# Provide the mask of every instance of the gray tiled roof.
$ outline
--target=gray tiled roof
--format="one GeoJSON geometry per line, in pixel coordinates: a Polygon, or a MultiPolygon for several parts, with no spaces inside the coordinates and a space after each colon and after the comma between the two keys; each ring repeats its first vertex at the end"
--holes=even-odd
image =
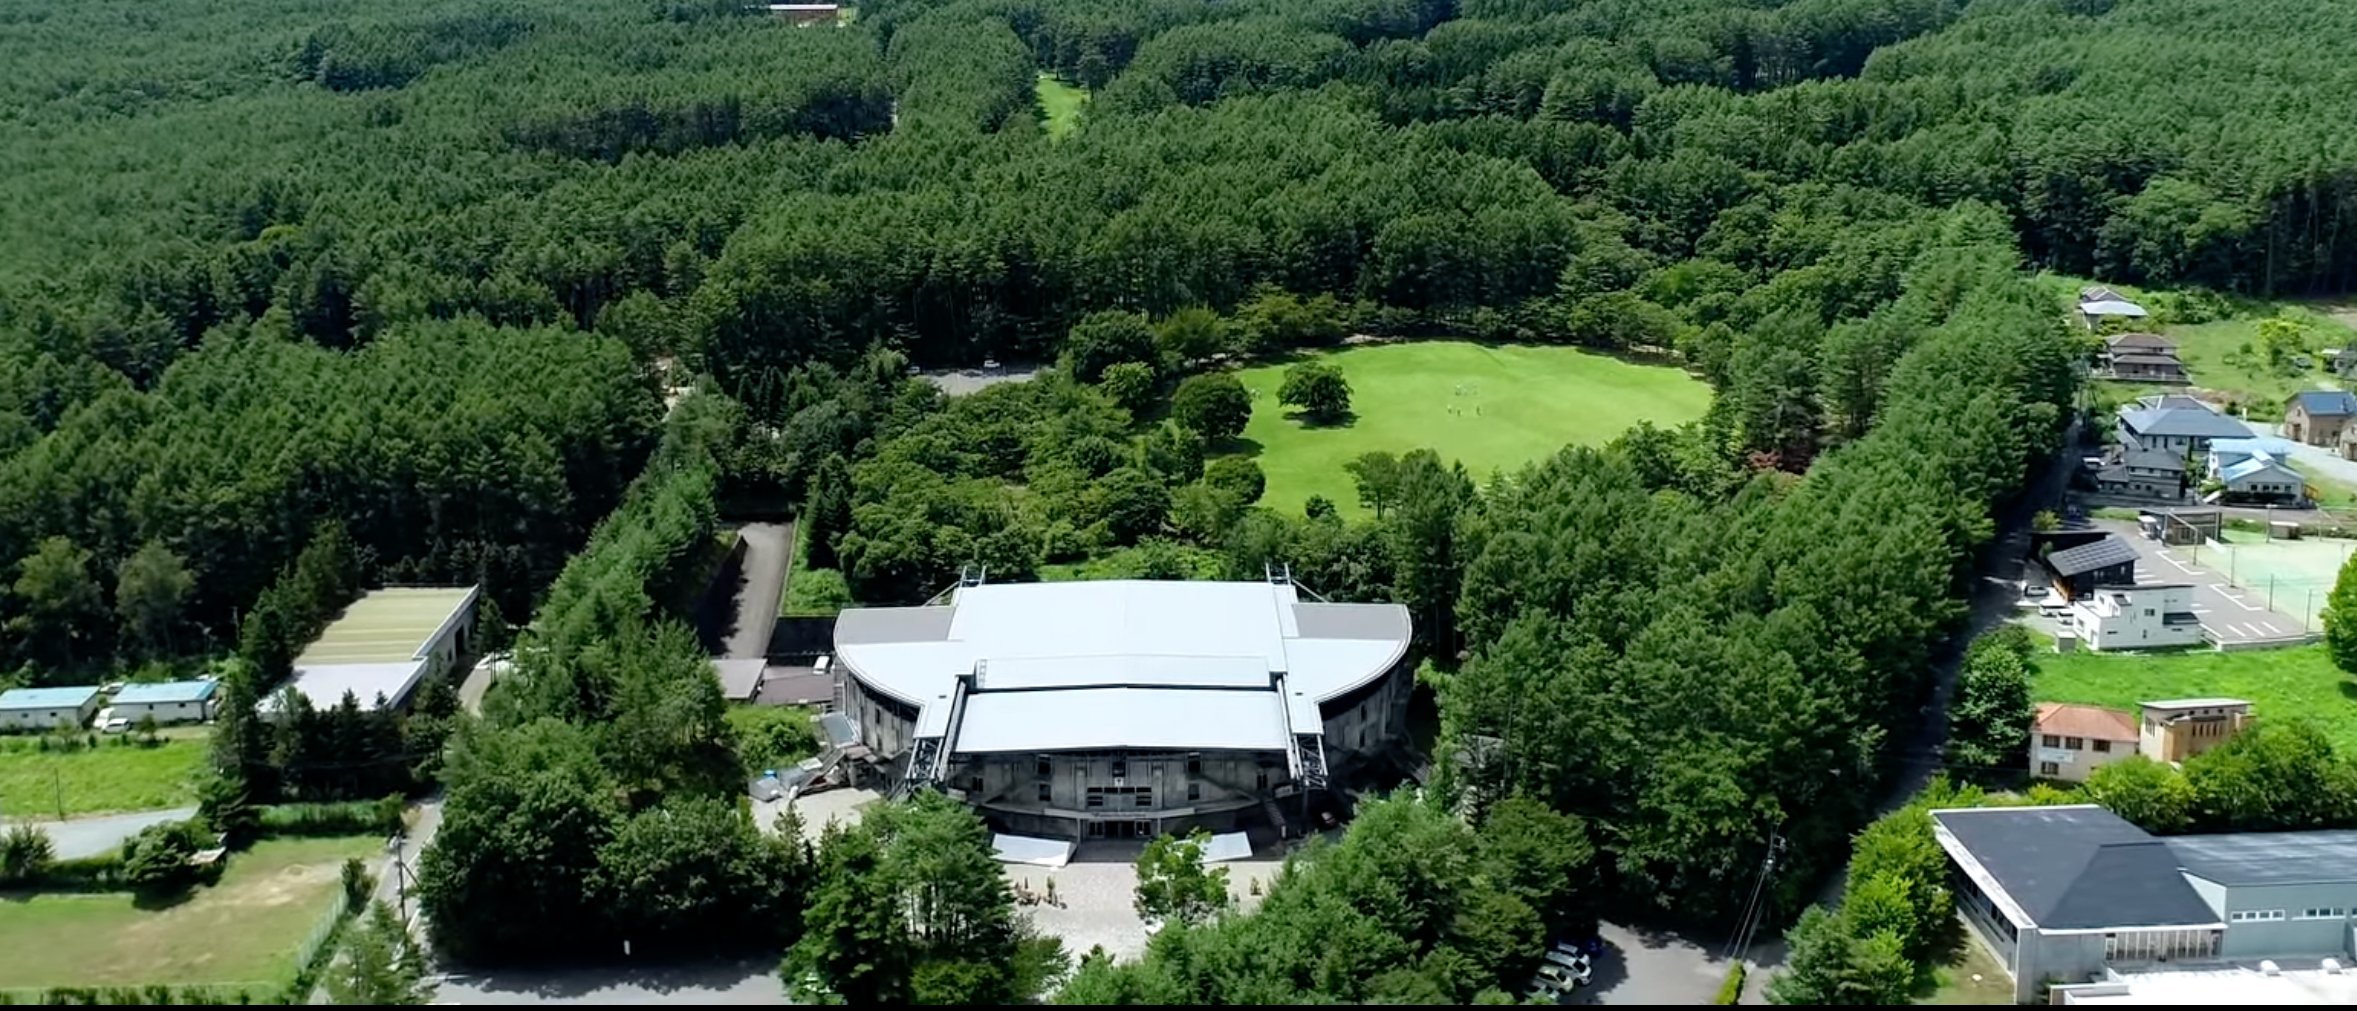
{"type": "Polygon", "coordinates": [[[2200,438],[2249,438],[2253,433],[2239,421],[2202,408],[2162,407],[2137,410],[2123,415],[2123,421],[2132,432],[2140,436],[2170,436],[2200,438]]]}
{"type": "Polygon", "coordinates": [[[2187,872],[2227,886],[2275,884],[2357,884],[2357,830],[2181,836],[2166,841],[2187,872]]]}
{"type": "Polygon", "coordinates": [[[2039,928],[2051,930],[2212,924],[2220,918],[2186,882],[2168,845],[2101,807],[2078,806],[1935,811],[1934,818],[1984,868],[2039,928]]]}

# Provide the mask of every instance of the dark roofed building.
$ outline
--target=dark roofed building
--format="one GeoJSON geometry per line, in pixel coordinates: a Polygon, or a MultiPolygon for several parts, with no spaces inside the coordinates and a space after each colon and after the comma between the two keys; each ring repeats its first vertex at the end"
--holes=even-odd
{"type": "Polygon", "coordinates": [[[2166,451],[2182,454],[2203,454],[2212,440],[2250,438],[2253,434],[2240,421],[2219,414],[2197,399],[2179,394],[2141,398],[2134,406],[2122,406],[2117,423],[2117,440],[2123,448],[2166,451]]]}
{"type": "Polygon", "coordinates": [[[2106,347],[2119,352],[2135,351],[2152,352],[2164,352],[2174,356],[2177,351],[2177,344],[2160,335],[2149,333],[2122,333],[2105,338],[2106,347]]]}
{"type": "Polygon", "coordinates": [[[2128,450],[2115,462],[2098,471],[2095,478],[2098,490],[2111,495],[2139,497],[2171,502],[2183,500],[2188,469],[2185,459],[2176,454],[2158,450],[2128,450]]]}
{"type": "Polygon", "coordinates": [[[2107,535],[2074,547],[2059,547],[2043,557],[2042,561],[2056,590],[2067,599],[2076,599],[2102,586],[2126,586],[2135,584],[2135,566],[2139,556],[2134,548],[2121,539],[2107,535]]]}
{"type": "Polygon", "coordinates": [[[2116,352],[2109,357],[2110,377],[2124,381],[2167,383],[2182,383],[2190,381],[2185,369],[2179,358],[2172,354],[2150,352],[2116,352]]]}
{"type": "Polygon", "coordinates": [[[1950,857],[1958,906],[1973,930],[1993,947],[2015,982],[2017,1002],[2045,1002],[2044,982],[2073,983],[2177,963],[2257,962],[2262,959],[2346,959],[2352,954],[2352,917],[2357,914],[2357,832],[2252,833],[2158,838],[2093,804],[2057,806],[1940,810],[1932,812],[1935,838],[1950,857]]]}

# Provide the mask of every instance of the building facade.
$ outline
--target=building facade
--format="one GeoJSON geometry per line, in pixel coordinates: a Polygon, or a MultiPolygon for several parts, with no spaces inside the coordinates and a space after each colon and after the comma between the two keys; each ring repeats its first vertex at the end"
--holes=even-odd
{"type": "Polygon", "coordinates": [[[2072,600],[2068,614],[2075,634],[2090,650],[2111,651],[2178,647],[2200,644],[2204,635],[2198,616],[2192,610],[2192,586],[2180,584],[2150,584],[2124,587],[2101,587],[2072,600]]]}
{"type": "Polygon", "coordinates": [[[2341,444],[2352,417],[2357,417],[2357,395],[2345,390],[2305,391],[2295,394],[2286,405],[2283,428],[2284,436],[2310,445],[2336,447],[2341,444]]]}
{"type": "Polygon", "coordinates": [[[2138,754],[2138,731],[2135,718],[2125,712],[2093,706],[2044,702],[2037,707],[2029,737],[2031,767],[2038,777],[2069,782],[2085,782],[2096,769],[2138,754]]]}
{"type": "Polygon", "coordinates": [[[97,686],[74,686],[70,687],[22,688],[0,692],[0,729],[44,731],[64,726],[77,728],[87,725],[98,706],[99,690],[97,686]]]}
{"type": "Polygon", "coordinates": [[[218,683],[209,679],[175,682],[127,685],[108,702],[111,716],[136,723],[144,717],[151,717],[159,724],[202,722],[210,718],[218,683]]]}
{"type": "Polygon", "coordinates": [[[2118,974],[2185,966],[2256,965],[2265,959],[2349,959],[2357,918],[2357,832],[2339,831],[2155,837],[2093,804],[2022,808],[1951,809],[1932,812],[1935,837],[1948,854],[1959,911],[2012,977],[2017,1002],[2044,1002],[2046,985],[2103,981],[2118,974]]]}
{"type": "Polygon", "coordinates": [[[837,622],[835,660],[845,711],[886,773],[907,787],[932,786],[975,806],[1001,832],[1080,838],[1146,836],[1201,827],[1223,832],[1260,824],[1288,830],[1313,817],[1333,782],[1380,760],[1405,737],[1407,703],[1413,688],[1407,613],[1397,605],[1306,602],[1289,582],[1108,582],[960,586],[944,605],[846,610],[837,622]]]}
{"type": "Polygon", "coordinates": [[[2252,718],[2252,702],[2227,697],[2157,701],[2140,704],[2139,733],[2139,752],[2157,762],[2178,763],[2218,746],[2248,726],[2252,718]]]}

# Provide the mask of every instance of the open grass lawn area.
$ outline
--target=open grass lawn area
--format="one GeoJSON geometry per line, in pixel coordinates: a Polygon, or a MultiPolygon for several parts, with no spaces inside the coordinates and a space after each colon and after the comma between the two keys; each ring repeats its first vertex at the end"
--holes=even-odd
{"type": "Polygon", "coordinates": [[[56,818],[61,800],[65,817],[196,804],[196,782],[210,746],[204,730],[188,728],[168,733],[156,747],[120,744],[102,736],[100,746],[69,752],[34,751],[34,738],[14,738],[0,742],[0,810],[12,818],[56,818]]]}
{"type": "Polygon", "coordinates": [[[1969,937],[1959,937],[1954,952],[1946,963],[1932,969],[1932,991],[1917,1003],[1936,1005],[2010,1005],[2014,1003],[2011,981],[1986,949],[1969,937]]]}
{"type": "Polygon", "coordinates": [[[1051,138],[1063,138],[1077,128],[1080,114],[1090,98],[1090,93],[1085,89],[1067,83],[1046,72],[1041,72],[1037,77],[1036,93],[1044,118],[1045,129],[1051,138]]]}
{"type": "MultiPolygon", "coordinates": [[[[2259,324],[2266,315],[2254,315],[2193,325],[2162,326],[2163,335],[2178,343],[2180,357],[2196,387],[2245,394],[2252,398],[2251,415],[2269,420],[2280,419],[2284,401],[2297,391],[2331,387],[2337,381],[2330,371],[2322,367],[2322,355],[2311,355],[2311,367],[2304,371],[2269,370],[2260,359],[2259,324]],[[2255,349],[2250,356],[2237,354],[2245,343],[2255,349]]],[[[2342,347],[2357,339],[2357,332],[2325,315],[2297,307],[2285,310],[2292,316],[2309,322],[2315,347],[2342,347]]]]}
{"type": "Polygon", "coordinates": [[[166,909],[142,910],[127,893],[0,895],[0,989],[84,986],[243,984],[283,985],[293,976],[295,952],[326,914],[340,886],[340,869],[347,858],[371,856],[383,843],[374,836],[264,840],[245,853],[233,855],[221,881],[166,909]]]}
{"type": "Polygon", "coordinates": [[[1268,477],[1262,505],[1296,515],[1311,495],[1323,495],[1347,513],[1360,511],[1356,490],[1343,465],[1365,452],[1428,449],[1464,464],[1478,479],[1546,456],[1569,444],[1602,444],[1644,419],[1672,427],[1701,417],[1711,396],[1708,386],[1675,367],[1642,365],[1569,347],[1484,345],[1453,340],[1361,346],[1321,356],[1344,371],[1352,390],[1353,422],[1333,427],[1309,427],[1276,401],[1286,363],[1259,367],[1239,373],[1254,399],[1254,413],[1242,437],[1268,477]]]}
{"type": "Polygon", "coordinates": [[[2357,753],[2357,684],[2333,666],[2321,643],[2291,648],[2232,652],[2200,651],[2145,655],[2081,652],[2065,655],[2044,654],[2037,657],[2040,672],[2033,695],[2037,700],[2096,704],[2131,710],[2141,701],[2193,697],[2231,697],[2252,700],[2261,719],[2307,718],[2321,727],[2343,753],[2357,753]]]}

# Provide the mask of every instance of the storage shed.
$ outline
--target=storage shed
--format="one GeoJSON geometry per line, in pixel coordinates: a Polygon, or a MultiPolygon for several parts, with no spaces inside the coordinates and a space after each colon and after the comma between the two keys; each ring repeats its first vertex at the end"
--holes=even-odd
{"type": "Polygon", "coordinates": [[[117,693],[109,704],[114,717],[128,720],[135,724],[144,716],[152,716],[158,724],[201,722],[211,718],[214,695],[219,684],[211,679],[145,684],[130,684],[117,693]]]}
{"type": "Polygon", "coordinates": [[[47,730],[63,725],[78,728],[86,725],[97,708],[99,690],[96,685],[63,687],[21,688],[0,693],[0,729],[47,730]]]}

